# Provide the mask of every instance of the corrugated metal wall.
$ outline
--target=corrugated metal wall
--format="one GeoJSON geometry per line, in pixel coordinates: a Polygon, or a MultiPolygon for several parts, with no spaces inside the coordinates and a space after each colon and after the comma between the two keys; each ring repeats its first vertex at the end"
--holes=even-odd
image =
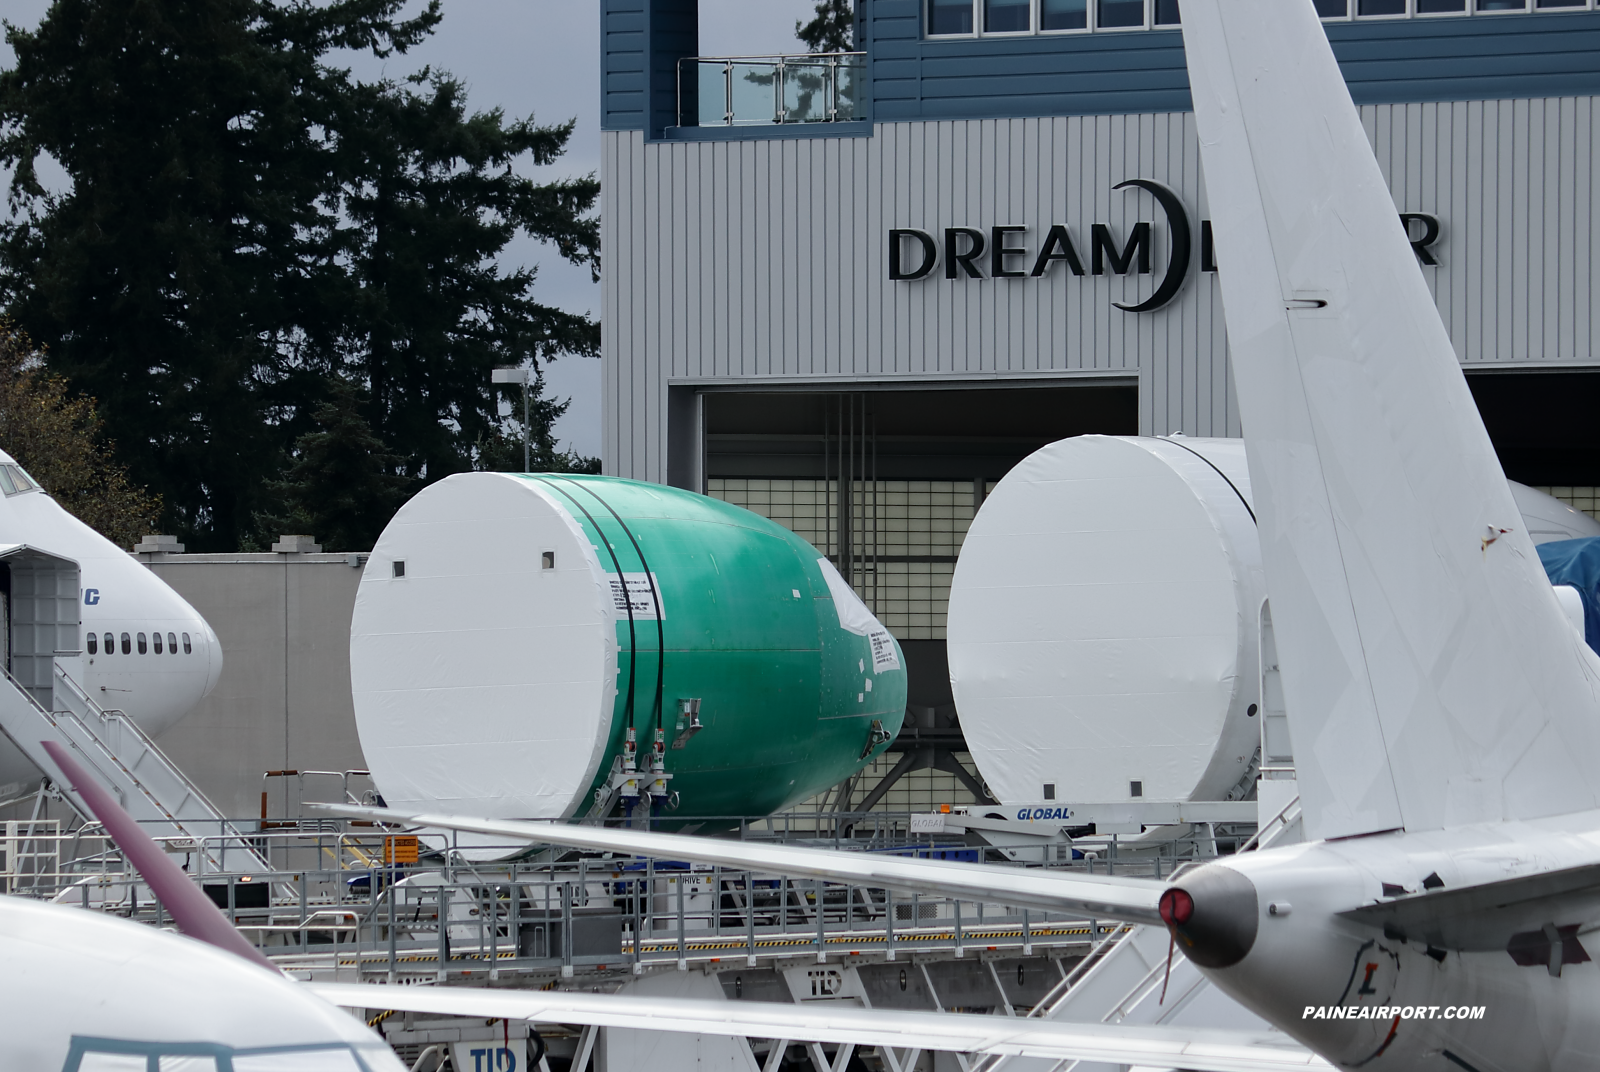
{"type": "MultiPolygon", "coordinates": [[[[606,470],[645,479],[665,479],[667,387],[669,383],[910,381],[1079,376],[1139,376],[1142,431],[1237,435],[1216,279],[1193,268],[1178,300],[1155,314],[1128,314],[1111,306],[1148,295],[1167,260],[1161,213],[1147,194],[1110,190],[1123,178],[1153,178],[1178,190],[1198,225],[1206,206],[1190,115],[1157,114],[880,124],[873,137],[648,143],[638,131],[604,133],[603,191],[606,470]],[[1157,222],[1153,276],[1071,276],[1059,265],[1044,279],[888,281],[885,238],[890,227],[1027,225],[1026,246],[1036,253],[1045,226],[1066,223],[1087,264],[1090,224],[1108,222],[1121,241],[1140,219],[1157,222]]],[[[1438,267],[1426,268],[1459,353],[1467,362],[1588,361],[1598,352],[1590,310],[1598,266],[1591,208],[1597,197],[1595,97],[1365,106],[1362,112],[1401,210],[1439,215],[1438,267]]]]}

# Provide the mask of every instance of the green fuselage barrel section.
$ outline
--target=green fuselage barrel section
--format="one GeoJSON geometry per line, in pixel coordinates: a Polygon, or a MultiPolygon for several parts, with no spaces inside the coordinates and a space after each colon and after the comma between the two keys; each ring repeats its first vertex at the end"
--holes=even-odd
{"type": "Polygon", "coordinates": [[[767,815],[832,786],[860,769],[888,745],[870,741],[875,728],[890,738],[899,731],[906,705],[904,657],[894,642],[894,668],[876,672],[869,638],[843,629],[815,548],[785,528],[755,513],[696,494],[652,484],[602,477],[534,474],[522,478],[538,482],[567,509],[588,537],[618,598],[618,682],[609,743],[591,790],[605,784],[630,724],[637,730],[641,765],[659,723],[667,733],[666,769],[680,801],[670,817],[767,815]],[[701,729],[679,749],[669,747],[678,733],[680,702],[698,698],[701,729]],[[622,590],[635,611],[631,623],[623,609],[622,590]]]}

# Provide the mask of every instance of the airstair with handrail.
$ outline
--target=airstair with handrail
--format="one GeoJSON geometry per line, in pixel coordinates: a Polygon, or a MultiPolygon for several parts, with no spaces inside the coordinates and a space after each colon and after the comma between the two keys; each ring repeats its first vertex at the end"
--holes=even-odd
{"type": "Polygon", "coordinates": [[[43,705],[35,694],[43,690],[25,687],[11,672],[0,667],[0,730],[42,771],[46,772],[82,815],[91,814],[60,776],[41,743],[51,739],[65,748],[108,787],[125,810],[170,851],[184,851],[197,861],[200,871],[270,872],[270,865],[235,825],[227,821],[193,781],[124,712],[102,709],[58,662],[54,667],[50,707],[43,705]]]}
{"type": "Polygon", "coordinates": [[[208,871],[268,872],[271,866],[237,827],[227,821],[201,791],[124,712],[101,708],[69,671],[81,662],[80,573],[78,562],[48,550],[21,543],[0,543],[0,562],[10,583],[2,614],[4,641],[0,654],[0,731],[45,775],[86,819],[93,814],[61,775],[41,743],[50,739],[71,753],[110,790],[124,809],[155,839],[165,842],[169,850],[186,852],[202,874],[208,871]]]}

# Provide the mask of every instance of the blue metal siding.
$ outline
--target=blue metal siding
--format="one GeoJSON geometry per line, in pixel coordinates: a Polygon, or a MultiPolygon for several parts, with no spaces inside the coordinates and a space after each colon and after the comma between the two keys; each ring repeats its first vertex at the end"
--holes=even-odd
{"type": "Polygon", "coordinates": [[[602,130],[647,130],[653,138],[676,121],[677,99],[676,69],[678,57],[695,55],[698,49],[698,23],[697,0],[601,0],[602,130]]]}
{"type": "Polygon", "coordinates": [[[601,15],[601,129],[635,130],[644,128],[645,104],[645,39],[646,21],[645,0],[602,0],[601,15]]]}
{"type": "Polygon", "coordinates": [[[1585,13],[1537,14],[1329,25],[1329,37],[1357,104],[1587,95],[1600,92],[1600,12],[1585,13]]]}
{"type": "MultiPolygon", "coordinates": [[[[1136,113],[1190,109],[1181,32],[1165,30],[1096,33],[1088,35],[928,40],[921,36],[921,0],[859,0],[866,5],[875,121],[1136,113]]],[[[1329,36],[1357,104],[1574,95],[1600,92],[1600,12],[1577,12],[1326,24],[1329,36]]]]}
{"type": "MultiPolygon", "coordinates": [[[[1104,32],[1086,35],[930,40],[922,37],[922,0],[858,0],[861,44],[869,53],[867,106],[873,122],[1187,111],[1190,105],[1181,33],[1174,30],[1104,32]]],[[[1586,95],[1600,93],[1600,11],[1440,18],[1326,24],[1329,36],[1357,104],[1586,95]]],[[[676,59],[697,52],[697,0],[602,0],[602,128],[645,131],[652,141],[676,122],[676,59]]]]}

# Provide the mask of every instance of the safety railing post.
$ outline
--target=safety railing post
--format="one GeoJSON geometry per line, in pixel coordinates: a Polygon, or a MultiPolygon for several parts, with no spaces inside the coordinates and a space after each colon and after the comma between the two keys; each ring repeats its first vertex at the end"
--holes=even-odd
{"type": "MultiPolygon", "coordinates": [[[[489,979],[498,980],[498,892],[495,886],[491,884],[485,888],[486,913],[480,911],[480,918],[486,914],[489,955],[489,979]]],[[[480,954],[483,947],[480,943],[480,954]]]]}
{"type": "Polygon", "coordinates": [[[566,882],[560,887],[562,904],[562,937],[561,954],[562,960],[561,973],[563,977],[571,977],[573,973],[573,908],[574,890],[572,884],[566,882]]]}
{"type": "Polygon", "coordinates": [[[887,953],[886,959],[892,961],[896,959],[896,939],[894,927],[894,890],[885,889],[885,941],[887,953]]]}
{"type": "Polygon", "coordinates": [[[508,942],[514,960],[522,956],[523,944],[521,934],[522,921],[520,912],[522,905],[521,887],[517,878],[516,865],[512,864],[509,869],[509,890],[510,902],[508,914],[508,942]]]}
{"type": "Polygon", "coordinates": [[[747,940],[747,966],[755,966],[756,960],[755,930],[754,879],[753,872],[745,872],[745,897],[747,940]]]}
{"type": "Polygon", "coordinates": [[[816,901],[815,910],[817,927],[816,932],[817,960],[819,964],[825,961],[825,883],[820,879],[815,881],[816,889],[816,901]]]}
{"type": "Polygon", "coordinates": [[[397,915],[395,889],[392,872],[386,869],[383,894],[387,897],[387,914],[388,918],[387,933],[387,981],[392,985],[397,979],[397,915]]]}
{"type": "Polygon", "coordinates": [[[632,906],[632,970],[637,975],[641,970],[641,936],[642,930],[641,897],[642,891],[640,878],[636,875],[629,883],[632,906]]]}
{"type": "Polygon", "coordinates": [[[680,971],[686,970],[685,925],[685,887],[687,883],[687,876],[693,872],[684,872],[677,877],[677,966],[680,971]]]}
{"type": "Polygon", "coordinates": [[[436,975],[437,981],[442,982],[447,980],[450,953],[449,938],[451,889],[447,880],[438,887],[437,907],[438,923],[438,969],[436,975]]]}

